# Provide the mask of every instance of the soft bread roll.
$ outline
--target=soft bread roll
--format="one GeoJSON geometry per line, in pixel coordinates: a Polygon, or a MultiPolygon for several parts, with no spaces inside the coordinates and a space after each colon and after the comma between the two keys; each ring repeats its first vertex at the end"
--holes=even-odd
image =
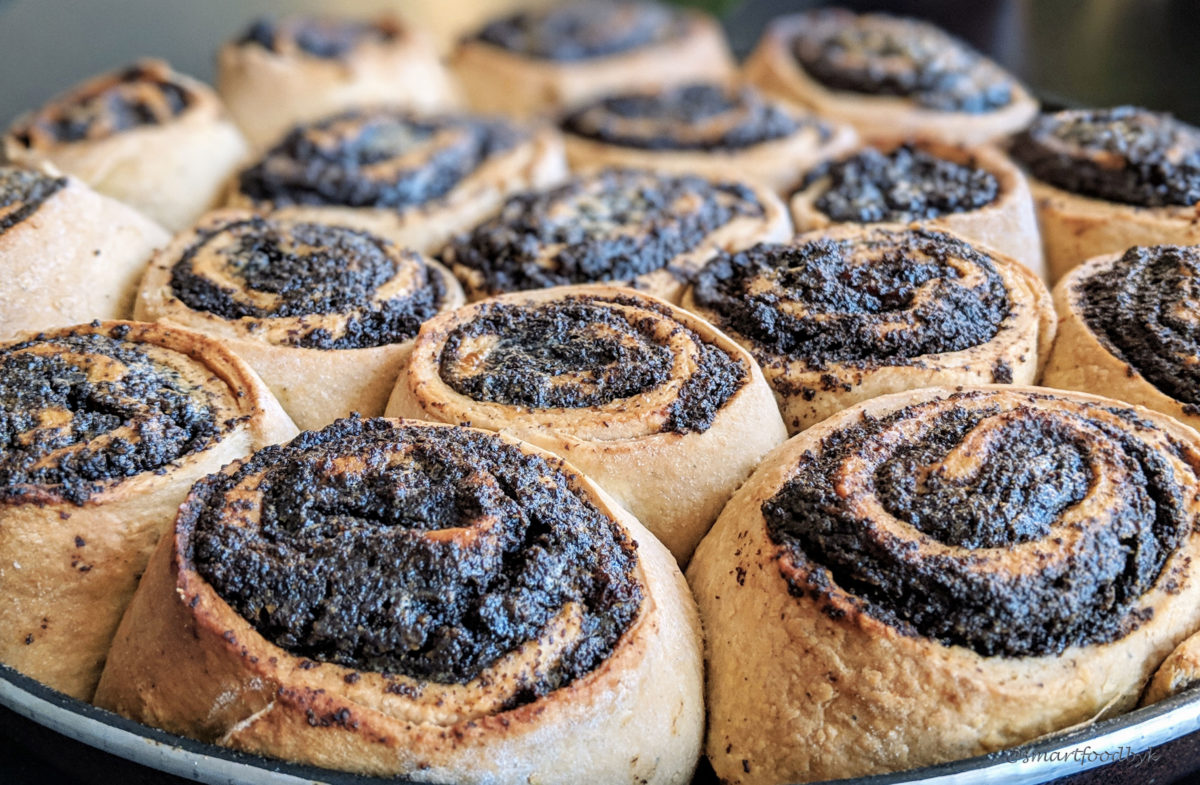
{"type": "Polygon", "coordinates": [[[893,772],[988,753],[1132,708],[1159,663],[1200,625],[1200,583],[1193,568],[1200,551],[1198,484],[1200,436],[1159,413],[1100,397],[1038,388],[992,387],[921,390],[875,398],[818,424],[775,451],[736,494],[694,556],[687,574],[701,610],[707,638],[708,755],[720,779],[729,783],[793,783],[893,772]]]}
{"type": "Polygon", "coordinates": [[[505,292],[561,285],[606,282],[631,286],[676,304],[699,269],[717,252],[740,250],[761,242],[783,241],[791,237],[791,225],[780,199],[766,188],[737,181],[711,180],[695,176],[662,174],[644,170],[604,169],[579,175],[556,188],[519,194],[509,199],[495,216],[453,239],[440,255],[459,277],[472,301],[505,292]]]}
{"type": "Polygon", "coordinates": [[[192,483],[229,462],[296,433],[296,429],[256,375],[225,347],[201,335],[160,325],[113,321],[49,331],[0,346],[0,419],[8,436],[0,455],[0,656],[4,663],[72,697],[90,700],[118,623],[160,534],[166,531],[192,483]]]}
{"type": "Polygon", "coordinates": [[[247,155],[246,142],[228,117],[215,92],[205,84],[175,72],[163,61],[146,59],[127,68],[90,79],[15,122],[2,142],[7,161],[32,168],[48,164],[87,183],[91,188],[134,207],[170,231],[181,231],[219,201],[225,181],[247,155]]]}
{"type": "Polygon", "coordinates": [[[143,279],[136,305],[137,319],[168,321],[208,334],[238,354],[258,373],[302,430],[317,429],[354,411],[368,417],[382,414],[400,367],[406,361],[421,323],[439,312],[457,307],[464,301],[461,289],[448,270],[366,231],[284,218],[261,217],[246,210],[226,209],[208,214],[197,226],[179,236],[153,260],[143,279]]]}
{"type": "Polygon", "coordinates": [[[92,191],[78,179],[0,165],[0,339],[10,338],[20,333],[102,319],[129,318],[136,289],[150,255],[169,240],[167,232],[131,207],[92,191]]]}
{"type": "Polygon", "coordinates": [[[858,14],[842,9],[821,9],[773,19],[743,67],[746,78],[766,92],[808,108],[824,118],[854,126],[865,137],[895,136],[929,139],[952,144],[977,145],[998,139],[1023,128],[1037,113],[1038,103],[1013,77],[961,41],[925,21],[882,14],[858,14]]]}
{"type": "Polygon", "coordinates": [[[639,523],[567,463],[508,437],[465,428],[379,419],[344,420],[241,462],[197,484],[177,518],[174,537],[163,538],[120,630],[97,694],[97,704],[158,727],[245,751],[366,774],[458,783],[690,783],[703,728],[701,640],[694,604],[671,556],[639,523]]]}
{"type": "Polygon", "coordinates": [[[472,107],[478,111],[519,117],[554,116],[585,101],[630,88],[657,89],[697,79],[728,79],[737,69],[718,21],[707,15],[655,2],[590,0],[575,0],[541,9],[526,9],[493,21],[460,42],[450,61],[472,107]]]}
{"type": "Polygon", "coordinates": [[[1036,381],[1053,342],[1056,321],[1049,293],[1035,274],[1019,262],[945,231],[915,225],[877,224],[868,226],[844,225],[800,235],[789,245],[761,245],[737,254],[720,255],[707,264],[684,299],[683,306],[706,318],[748,349],[761,365],[791,433],[798,432],[851,405],[879,395],[930,386],[991,383],[1029,384],[1036,381]]]}

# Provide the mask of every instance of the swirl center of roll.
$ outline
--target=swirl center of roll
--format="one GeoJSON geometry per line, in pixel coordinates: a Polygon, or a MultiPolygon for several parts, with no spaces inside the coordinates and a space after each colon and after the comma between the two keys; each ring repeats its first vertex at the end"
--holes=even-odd
{"type": "Polygon", "coordinates": [[[535,409],[599,407],[673,386],[678,386],[662,429],[675,432],[705,431],[711,424],[716,412],[747,380],[746,369],[736,359],[663,314],[630,300],[574,298],[528,305],[498,304],[487,306],[447,336],[439,359],[439,376],[457,392],[474,400],[535,409]]]}
{"type": "Polygon", "coordinates": [[[512,148],[523,139],[522,133],[506,122],[465,117],[419,117],[392,109],[350,111],[309,125],[296,127],[258,163],[239,174],[239,190],[251,200],[280,206],[297,205],[363,207],[402,210],[425,204],[444,196],[491,157],[512,148]]]}
{"type": "Polygon", "coordinates": [[[1200,248],[1173,246],[1132,247],[1117,262],[1078,282],[1076,286],[1083,317],[1089,328],[1122,360],[1130,365],[1163,393],[1192,407],[1200,407],[1200,293],[1200,248]]]}
{"type": "Polygon", "coordinates": [[[792,51],[799,64],[815,79],[833,90],[904,97],[930,109],[974,113],[993,111],[1009,105],[1013,99],[1013,81],[998,68],[949,34],[928,23],[880,14],[857,15],[836,11],[808,13],[804,28],[793,41],[792,51]]]}
{"type": "Polygon", "coordinates": [[[792,478],[762,507],[771,539],[785,548],[798,572],[783,571],[798,592],[842,590],[868,614],[906,633],[970,648],[983,655],[1036,656],[1061,653],[1068,646],[1108,642],[1124,636],[1141,622],[1138,599],[1156,583],[1167,559],[1196,522],[1185,506],[1187,491],[1171,462],[1181,454],[1163,433],[1129,409],[1104,407],[1034,394],[961,393],[845,427],[824,440],[819,454],[805,454],[792,478]]]}
{"type": "Polygon", "coordinates": [[[575,179],[551,191],[518,195],[507,202],[498,215],[470,233],[451,243],[448,255],[456,263],[480,272],[487,292],[513,291],[609,280],[629,280],[664,268],[682,277],[686,272],[672,268],[671,261],[701,245],[715,231],[742,216],[760,217],[765,210],[751,189],[738,184],[711,182],[702,178],[661,175],[631,170],[606,170],[598,174],[575,179]]]}
{"type": "Polygon", "coordinates": [[[190,538],[187,555],[222,597],[267,639],[298,655],[355,668],[445,683],[466,683],[540,635],[566,614],[575,637],[560,646],[558,659],[530,673],[509,703],[521,705],[588,673],[607,656],[638,613],[642,598],[633,543],[553,463],[524,453],[494,436],[462,429],[396,425],[387,421],[342,420],[318,432],[304,433],[289,445],[263,450],[232,473],[205,479],[181,515],[190,538]]]}
{"type": "Polygon", "coordinates": [[[946,234],[927,230],[893,231],[880,228],[853,240],[820,239],[796,246],[761,245],[737,254],[719,256],[702,269],[693,293],[697,303],[719,315],[724,326],[754,341],[764,352],[793,357],[816,369],[835,363],[899,362],[925,355],[961,351],[990,341],[1009,314],[1010,302],[1004,283],[991,257],[946,234]]]}
{"type": "Polygon", "coordinates": [[[366,232],[331,225],[253,218],[225,223],[201,233],[196,242],[186,250],[171,271],[171,292],[189,307],[231,319],[279,320],[300,318],[301,324],[291,324],[279,340],[288,345],[326,349],[361,348],[401,342],[414,337],[421,324],[437,313],[445,296],[445,281],[420,258],[366,232]]]}
{"type": "Polygon", "coordinates": [[[582,0],[543,10],[525,11],[491,22],[478,33],[478,39],[488,44],[531,57],[562,62],[570,62],[615,55],[678,37],[686,28],[686,21],[681,13],[658,3],[621,0],[614,2],[601,2],[582,0]]]}
{"type": "Polygon", "coordinates": [[[207,448],[225,426],[218,418],[215,396],[201,386],[203,376],[171,364],[168,349],[122,342],[122,327],[108,335],[83,333],[48,338],[40,337],[6,347],[0,355],[0,500],[19,500],[32,485],[80,505],[104,488],[104,483],[158,469],[189,454],[207,448]]]}
{"type": "Polygon", "coordinates": [[[614,145],[652,150],[706,150],[739,149],[790,136],[807,127],[815,128],[822,139],[828,138],[831,132],[828,126],[814,119],[796,114],[780,104],[767,100],[752,88],[702,83],[680,86],[655,92],[623,94],[604,98],[569,115],[562,126],[570,133],[614,145]]]}
{"type": "Polygon", "coordinates": [[[1190,206],[1200,201],[1200,129],[1185,124],[1168,115],[1128,106],[1104,110],[1067,111],[1042,116],[1016,138],[1012,147],[1012,155],[1039,179],[1073,193],[1144,207],[1190,206]]]}
{"type": "Polygon", "coordinates": [[[999,194],[999,185],[992,173],[968,163],[964,165],[938,157],[909,145],[903,145],[888,153],[869,148],[848,159],[824,165],[807,175],[802,189],[822,180],[829,180],[815,202],[816,208],[836,222],[906,222],[938,218],[942,215],[976,210],[994,202],[999,194]]]}

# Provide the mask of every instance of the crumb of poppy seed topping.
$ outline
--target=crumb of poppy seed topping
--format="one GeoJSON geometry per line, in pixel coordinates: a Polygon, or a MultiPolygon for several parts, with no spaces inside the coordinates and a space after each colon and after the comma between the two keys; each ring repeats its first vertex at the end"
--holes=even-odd
{"type": "Polygon", "coordinates": [[[1011,310],[1007,290],[992,258],[945,233],[922,229],[899,232],[877,229],[853,241],[822,238],[799,245],[761,244],[741,253],[718,255],[700,271],[693,293],[697,305],[714,313],[719,326],[752,340],[761,362],[780,355],[800,360],[817,370],[833,363],[870,365],[905,363],[923,355],[960,351],[986,343],[993,338],[1011,310]],[[965,278],[951,262],[973,266],[981,275],[965,278]],[[796,302],[798,313],[785,307],[796,302]]]}
{"type": "Polygon", "coordinates": [[[323,224],[295,223],[255,217],[239,219],[200,233],[171,270],[171,293],[190,308],[230,319],[250,318],[259,319],[336,315],[346,320],[335,332],[317,321],[288,335],[288,344],[316,349],[353,349],[403,342],[415,336],[421,324],[437,313],[446,295],[444,279],[415,254],[397,249],[387,241],[360,230],[323,224]],[[402,291],[387,299],[379,299],[377,292],[398,274],[397,258],[418,266],[418,287],[412,291],[402,291]],[[217,280],[204,273],[209,266],[215,266],[221,275],[217,280]],[[235,279],[244,289],[243,293],[231,288],[227,279],[235,279]],[[270,295],[271,303],[264,304],[262,295],[270,295]]]}
{"type": "Polygon", "coordinates": [[[232,471],[202,479],[181,511],[179,528],[184,557],[236,611],[269,640],[297,656],[368,671],[445,683],[468,683],[509,652],[540,635],[564,609],[573,608],[580,627],[557,661],[542,668],[510,699],[510,706],[529,702],[590,672],[609,654],[642,607],[635,546],[626,533],[590,502],[557,463],[525,452],[493,435],[456,427],[419,426],[353,418],[301,435],[287,445],[265,448],[232,471]],[[262,495],[254,512],[239,513],[230,497],[248,487],[262,495]],[[459,527],[472,531],[470,544],[431,534],[459,527]]]}
{"type": "Polygon", "coordinates": [[[268,18],[256,19],[236,42],[240,45],[253,44],[277,53],[286,53],[291,46],[308,55],[324,59],[341,59],[365,42],[387,42],[395,40],[400,32],[398,28],[385,22],[325,17],[302,17],[281,21],[268,18]]]}
{"type": "Polygon", "coordinates": [[[495,217],[452,241],[443,256],[448,262],[479,271],[489,294],[569,284],[628,280],[665,268],[682,277],[685,273],[670,266],[674,259],[699,247],[710,234],[741,216],[763,216],[764,208],[750,188],[736,183],[715,183],[702,178],[613,169],[578,178],[548,191],[520,194],[510,199],[495,217]]]}
{"type": "Polygon", "coordinates": [[[0,166],[0,235],[17,225],[37,211],[39,207],[67,184],[66,178],[49,176],[35,171],[4,166],[0,166]]]}
{"type": "Polygon", "coordinates": [[[822,180],[829,181],[815,201],[816,208],[833,220],[840,222],[905,222],[932,219],[948,214],[973,211],[993,203],[999,195],[999,184],[991,173],[969,162],[964,165],[938,157],[906,143],[889,152],[868,148],[846,159],[821,165],[806,175],[801,191],[822,180]]]}
{"type": "Polygon", "coordinates": [[[208,447],[223,428],[216,420],[212,394],[190,385],[173,369],[151,357],[152,348],[124,342],[116,330],[111,335],[80,333],[54,337],[41,336],[8,346],[0,353],[0,500],[19,500],[31,485],[45,489],[72,503],[82,505],[109,481],[160,469],[175,460],[208,447]],[[97,358],[106,358],[119,368],[115,379],[97,358]]]}
{"type": "Polygon", "coordinates": [[[987,404],[987,393],[960,393],[932,406],[921,404],[841,429],[801,458],[797,473],[762,507],[770,537],[807,573],[792,589],[795,594],[828,593],[834,585],[853,596],[861,610],[905,633],[968,647],[984,656],[1022,657],[1058,654],[1069,646],[1104,643],[1119,639],[1140,624],[1139,597],[1155,584],[1167,559],[1194,524],[1184,508],[1184,490],[1163,455],[1135,429],[1105,416],[1103,407],[1070,402],[1062,411],[1020,406],[1003,409],[987,404]],[[854,512],[853,502],[837,496],[835,475],[855,456],[867,458],[867,491],[890,513],[940,543],[961,547],[967,551],[914,560],[919,543],[890,539],[854,512]],[[1091,493],[1095,461],[1120,461],[1120,480],[1106,525],[1081,530],[1092,544],[1064,551],[1054,546],[1053,528],[1064,512],[1091,493]],[[1002,431],[985,457],[975,456],[981,469],[967,480],[944,476],[937,469],[969,434],[984,427],[1002,431]],[[1018,547],[1032,544],[1039,571],[981,569],[975,555],[985,549],[1018,547]],[[892,438],[915,417],[924,421],[918,440],[892,438]],[[1110,454],[1099,454],[1089,439],[1102,438],[1110,454]]]}
{"type": "Polygon", "coordinates": [[[654,92],[639,92],[609,96],[575,110],[563,120],[563,130],[578,136],[618,146],[651,150],[736,150],[787,137],[806,128],[816,129],[822,142],[830,137],[833,131],[826,123],[791,110],[783,104],[767,99],[752,87],[701,83],[678,86],[654,92]]]}
{"type": "Polygon", "coordinates": [[[880,14],[856,14],[835,9],[808,13],[805,25],[793,41],[792,52],[798,63],[812,78],[831,89],[864,94],[906,97],[929,109],[977,114],[1000,109],[1012,103],[1015,86],[1011,77],[960,40],[931,24],[912,19],[880,14]]]}
{"type": "Polygon", "coordinates": [[[504,121],[463,116],[422,117],[402,110],[386,109],[353,110],[294,128],[257,163],[242,171],[238,177],[239,192],[254,202],[285,206],[296,205],[377,208],[401,211],[424,205],[445,196],[490,158],[513,148],[526,138],[524,132],[504,121]]]}
{"type": "Polygon", "coordinates": [[[1132,247],[1114,264],[1075,282],[1075,289],[1085,323],[1113,354],[1136,369],[1144,378],[1165,394],[1186,404],[1200,404],[1200,368],[1195,361],[1200,352],[1198,315],[1194,304],[1200,300],[1200,248],[1183,246],[1132,247]]]}
{"type": "MultiPolygon", "coordinates": [[[[459,393],[476,400],[537,409],[599,406],[648,392],[670,382],[675,361],[671,347],[655,334],[656,319],[645,313],[646,304],[633,300],[574,297],[564,300],[529,305],[491,304],[447,336],[439,360],[440,377],[459,393]],[[495,344],[482,350],[475,346],[478,338],[496,336],[495,344]],[[622,304],[642,310],[641,319],[637,312],[613,307],[622,304]],[[470,364],[462,362],[469,345],[470,364]]],[[[703,432],[709,428],[721,407],[748,382],[749,374],[743,363],[680,324],[672,333],[684,332],[698,349],[697,365],[679,389],[662,429],[670,433],[703,432]]]]}
{"type": "Polygon", "coordinates": [[[681,11],[659,3],[622,0],[604,2],[576,0],[546,9],[525,10],[493,21],[481,29],[475,37],[480,41],[519,54],[540,59],[567,63],[617,55],[647,46],[661,43],[680,36],[686,31],[686,18],[681,11]]]}
{"type": "Polygon", "coordinates": [[[1167,114],[1129,106],[1123,106],[1110,109],[1070,110],[1041,116],[1027,129],[1015,137],[1010,150],[1013,157],[1038,179],[1072,193],[1142,207],[1190,206],[1200,202],[1200,130],[1179,121],[1167,114]]]}

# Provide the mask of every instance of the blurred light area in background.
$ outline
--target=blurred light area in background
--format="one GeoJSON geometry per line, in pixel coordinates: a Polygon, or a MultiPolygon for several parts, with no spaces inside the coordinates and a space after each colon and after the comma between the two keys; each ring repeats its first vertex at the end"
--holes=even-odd
{"type": "MultiPolygon", "coordinates": [[[[1168,111],[1197,124],[1200,117],[1200,0],[844,0],[832,3],[813,0],[693,0],[689,4],[722,11],[735,51],[743,55],[755,42],[764,23],[776,15],[819,5],[841,5],[860,10],[886,9],[927,18],[971,42],[1020,76],[1044,99],[1099,106],[1130,102],[1168,111]]],[[[211,81],[214,53],[219,44],[240,32],[254,17],[314,10],[366,16],[390,9],[434,32],[444,47],[488,18],[520,5],[546,5],[554,0],[0,0],[0,121],[5,122],[91,74],[125,64],[140,55],[163,56],[183,72],[211,81]]]]}

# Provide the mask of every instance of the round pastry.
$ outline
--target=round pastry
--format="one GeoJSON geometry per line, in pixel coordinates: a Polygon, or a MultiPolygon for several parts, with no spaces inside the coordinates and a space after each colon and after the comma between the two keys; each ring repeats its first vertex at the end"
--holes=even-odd
{"type": "Polygon", "coordinates": [[[280,20],[258,19],[240,37],[221,48],[217,61],[217,91],[252,146],[262,149],[277,141],[294,124],[313,120],[359,106],[390,105],[425,111],[440,111],[454,107],[456,91],[432,44],[423,34],[387,16],[367,21],[332,17],[302,16],[280,20]]]}
{"type": "Polygon", "coordinates": [[[591,482],[559,459],[516,440],[472,429],[404,421],[346,419],[240,462],[198,483],[179,512],[174,537],[162,539],[117,636],[97,694],[97,703],[143,722],[236,749],[366,774],[455,783],[689,783],[699,754],[704,719],[699,621],[683,578],[667,550],[591,482]]]}
{"type": "Polygon", "coordinates": [[[607,491],[665,544],[683,565],[730,496],[769,450],[787,436],[769,388],[749,354],[703,320],[659,300],[612,287],[583,286],[510,294],[441,315],[425,324],[388,404],[387,415],[469,425],[512,435],[562,456],[607,491]]]}
{"type": "Polygon", "coordinates": [[[889,141],[862,148],[834,162],[825,163],[808,173],[789,205],[798,232],[821,229],[836,223],[921,222],[951,231],[1017,259],[1043,278],[1045,273],[1036,216],[1028,184],[1022,172],[1004,156],[990,147],[965,148],[932,142],[916,143],[889,141]]]}
{"type": "Polygon", "coordinates": [[[77,179],[0,165],[0,340],[20,333],[93,320],[129,317],[137,284],[151,254],[170,239],[166,232],[136,210],[96,193],[77,179]]]}
{"type": "Polygon", "coordinates": [[[73,697],[90,700],[118,623],[155,544],[195,480],[263,446],[295,435],[296,429],[254,373],[228,350],[203,336],[165,326],[113,321],[57,330],[0,345],[0,595],[0,661],[73,697]]]}
{"type": "Polygon", "coordinates": [[[777,195],[760,186],[639,170],[607,169],[575,177],[554,189],[519,194],[509,199],[495,216],[451,241],[442,252],[442,258],[454,271],[473,300],[506,292],[573,284],[612,282],[624,284],[676,303],[700,267],[717,252],[741,250],[759,242],[784,241],[791,236],[791,224],[777,195]]]}
{"type": "Polygon", "coordinates": [[[420,116],[401,110],[380,108],[354,110],[293,129],[257,162],[237,175],[228,204],[301,220],[352,226],[365,229],[421,252],[433,252],[455,234],[474,225],[498,210],[506,197],[516,191],[552,185],[565,177],[565,163],[559,139],[549,131],[526,132],[504,121],[467,115],[420,116]]]}
{"type": "Polygon", "coordinates": [[[461,289],[449,271],[366,231],[324,224],[260,216],[240,209],[211,212],[193,229],[180,235],[153,260],[143,280],[136,305],[137,319],[164,320],[206,333],[225,344],[256,370],[301,430],[315,429],[356,411],[369,417],[382,414],[399,369],[408,356],[421,322],[464,303],[461,289]]]}
{"type": "Polygon", "coordinates": [[[134,207],[173,232],[183,230],[219,200],[224,183],[247,153],[245,141],[226,114],[214,91],[202,83],[173,71],[161,60],[143,60],[130,67],[93,78],[16,121],[2,141],[7,161],[32,168],[48,163],[65,173],[79,178],[94,189],[134,207]]]}
{"type": "Polygon", "coordinates": [[[475,110],[521,117],[556,115],[563,110],[615,91],[633,88],[656,89],[698,79],[728,79],[737,70],[718,22],[707,15],[659,3],[634,0],[577,0],[540,9],[527,9],[496,20],[460,43],[452,58],[452,66],[475,110]]]}
{"type": "Polygon", "coordinates": [[[987,753],[1133,708],[1152,673],[1175,646],[1200,626],[1200,583],[1193,567],[1200,555],[1200,436],[1170,418],[1106,398],[1036,388],[924,389],[880,397],[834,416],[777,449],[735,495],[695,554],[688,572],[707,635],[708,756],[722,782],[770,784],[844,778],[907,769],[987,753]]]}
{"type": "Polygon", "coordinates": [[[821,9],[774,19],[744,66],[745,77],[769,94],[806,106],[820,116],[855,126],[863,136],[921,138],[954,144],[979,145],[1024,128],[1037,113],[1037,103],[1013,77],[961,41],[928,22],[883,14],[858,14],[842,9],[821,9]]]}
{"type": "Polygon", "coordinates": [[[1103,394],[1168,414],[1195,428],[1200,428],[1200,344],[1197,340],[1200,296],[1200,246],[1133,247],[1123,254],[1105,255],[1075,268],[1054,287],[1054,303],[1059,316],[1058,338],[1047,362],[1043,382],[1046,386],[1103,394]]]}
{"type": "Polygon", "coordinates": [[[1015,138],[1009,152],[1030,174],[1030,184],[1037,208],[1046,262],[1052,283],[1085,260],[1103,254],[1120,253],[1135,245],[1176,244],[1200,244],[1200,130],[1164,114],[1127,106],[1104,110],[1074,110],[1040,116],[1029,129],[1015,138]]]}
{"type": "Polygon", "coordinates": [[[722,179],[751,180],[781,192],[787,192],[797,184],[798,174],[829,158],[851,149],[858,139],[850,127],[833,125],[780,102],[766,99],[752,87],[726,83],[691,83],[652,91],[640,91],[612,94],[577,109],[563,120],[567,158],[573,169],[609,166],[635,167],[722,179]]]}
{"type": "Polygon", "coordinates": [[[1049,293],[1034,273],[1011,258],[973,245],[955,234],[914,225],[880,224],[868,227],[840,226],[799,236],[789,245],[761,245],[739,253],[720,255],[708,263],[683,301],[684,307],[703,316],[747,348],[760,363],[778,401],[789,431],[795,433],[856,403],[883,394],[924,387],[988,383],[1032,384],[1036,380],[1054,339],[1055,317],[1049,293]]]}

